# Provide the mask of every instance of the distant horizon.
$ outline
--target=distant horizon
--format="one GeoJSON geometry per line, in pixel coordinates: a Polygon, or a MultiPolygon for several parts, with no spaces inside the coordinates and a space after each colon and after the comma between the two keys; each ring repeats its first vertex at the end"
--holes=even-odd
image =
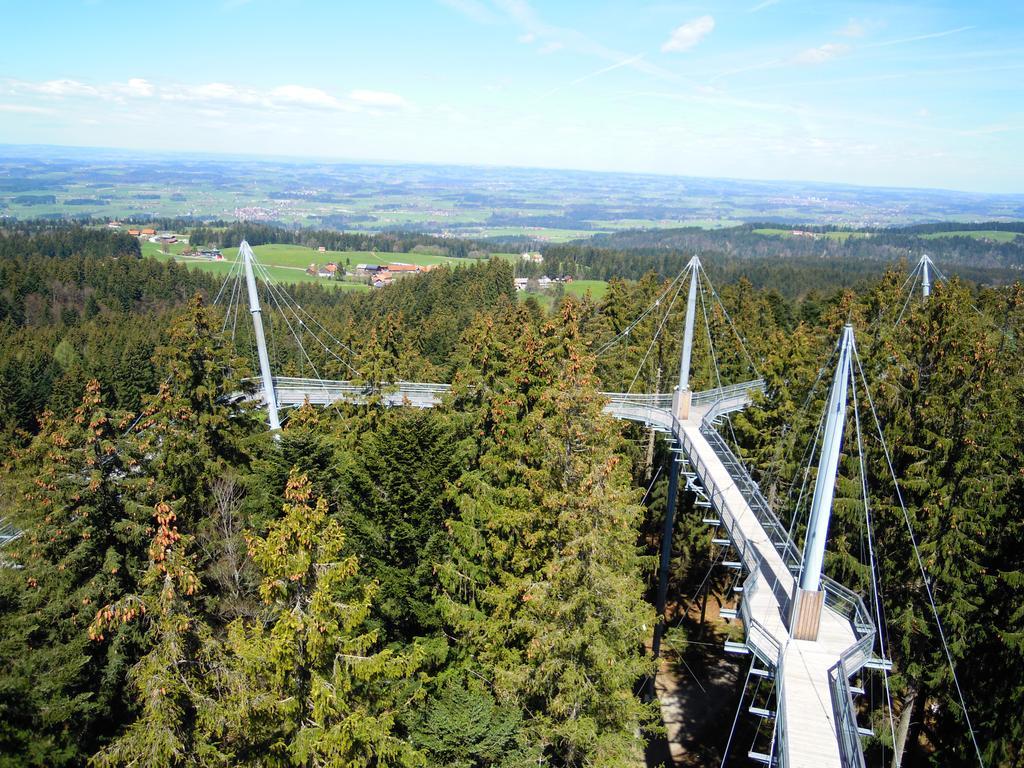
{"type": "Polygon", "coordinates": [[[500,170],[539,171],[558,173],[576,173],[628,177],[682,179],[737,182],[771,185],[811,185],[871,190],[883,190],[961,194],[999,198],[1024,198],[1024,188],[1020,191],[995,191],[983,189],[964,189],[893,184],[865,184],[804,178],[763,178],[687,173],[523,165],[500,163],[440,162],[386,158],[366,158],[322,155],[303,155],[205,150],[171,149],[156,149],[76,144],[56,144],[0,142],[0,152],[9,148],[25,150],[38,149],[42,150],[111,153],[140,158],[166,156],[188,159],[205,159],[226,162],[235,159],[250,162],[279,162],[296,165],[318,163],[333,165],[404,166],[500,170]]]}
{"type": "Polygon", "coordinates": [[[11,32],[0,52],[0,143],[115,146],[144,151],[224,152],[276,156],[379,158],[418,164],[537,168],[774,181],[789,180],[879,188],[959,190],[992,194],[1024,192],[1024,4],[1010,0],[915,0],[902,4],[866,4],[852,0],[732,0],[681,2],[489,0],[434,0],[380,4],[295,0],[181,0],[148,4],[144,14],[129,0],[58,0],[52,3],[9,3],[4,18],[11,32]]]}

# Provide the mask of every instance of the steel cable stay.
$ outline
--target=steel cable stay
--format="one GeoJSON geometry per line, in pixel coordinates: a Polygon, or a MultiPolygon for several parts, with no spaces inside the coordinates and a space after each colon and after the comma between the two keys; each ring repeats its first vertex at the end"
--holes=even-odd
{"type": "Polygon", "coordinates": [[[253,264],[260,270],[264,280],[275,296],[278,304],[283,303],[290,311],[301,328],[305,328],[324,350],[348,368],[357,376],[362,376],[358,370],[333,350],[311,329],[299,315],[300,311],[314,322],[320,328],[337,344],[354,355],[354,350],[336,338],[313,317],[305,310],[282,288],[272,283],[269,274],[264,266],[254,259],[253,264]]]}
{"type": "MultiPolygon", "coordinates": [[[[310,334],[325,351],[351,370],[358,376],[360,372],[338,355],[313,331],[308,327],[292,305],[298,306],[282,287],[277,286],[270,280],[270,276],[265,267],[254,260],[254,265],[260,270],[264,280],[282,314],[288,322],[285,307],[290,311],[300,329],[306,329],[310,334]]],[[[302,350],[314,371],[316,370],[303,346],[302,350]]],[[[323,384],[323,379],[316,373],[318,380],[323,384]]],[[[301,341],[297,337],[297,341],[301,347],[301,341]]]]}
{"type": "Polygon", "coordinates": [[[867,387],[861,359],[854,342],[853,349],[853,357],[865,387],[865,393],[872,415],[895,492],[912,545],[915,557],[942,646],[950,671],[958,699],[980,767],[985,768],[985,764],[970,717],[943,626],[936,605],[931,585],[903,497],[902,490],[896,476],[891,456],[870,391],[867,387]]]}
{"type": "MultiPolygon", "coordinates": [[[[240,273],[236,276],[235,285],[233,289],[231,298],[233,309],[231,316],[231,337],[233,343],[235,339],[237,327],[238,317],[241,306],[242,282],[240,273]]],[[[224,322],[227,323],[227,315],[224,322]]]]}
{"type": "Polygon", "coordinates": [[[743,705],[744,695],[751,675],[754,667],[754,660],[752,657],[743,685],[740,698],[727,741],[720,764],[720,768],[724,768],[726,764],[741,710],[743,705]]]}
{"type": "MultiPolygon", "coordinates": [[[[703,287],[705,281],[712,293],[714,289],[705,272],[705,280],[700,282],[700,289],[698,293],[709,346],[709,351],[713,365],[715,376],[715,383],[718,389],[722,389],[723,385],[717,360],[717,356],[711,330],[709,318],[707,311],[703,287]]],[[[739,448],[739,444],[731,420],[730,416],[726,413],[725,420],[728,425],[733,441],[733,445],[739,448]]],[[[756,377],[757,372],[755,367],[754,372],[756,377]]],[[[740,345],[743,346],[741,341],[740,345]]]]}
{"type": "MultiPolygon", "coordinates": [[[[856,374],[852,368],[850,372],[855,432],[857,440],[858,459],[865,518],[865,527],[868,549],[872,599],[877,625],[880,655],[883,660],[888,659],[886,634],[886,627],[883,610],[883,596],[879,588],[878,568],[874,552],[872,522],[867,479],[867,471],[865,453],[859,413],[859,405],[856,374]]],[[[894,751],[896,747],[896,738],[888,671],[883,663],[882,671],[888,714],[890,733],[894,751]]],[[[867,382],[863,381],[864,387],[867,392],[867,382]]]]}
{"type": "Polygon", "coordinates": [[[760,378],[758,370],[747,348],[745,339],[740,334],[726,308],[721,298],[715,289],[713,284],[706,272],[702,264],[698,266],[705,279],[713,297],[717,302],[722,311],[740,346],[740,348],[747,360],[755,377],[760,378]]]}
{"type": "Polygon", "coordinates": [[[241,259],[236,259],[231,265],[220,288],[213,301],[212,305],[216,306],[217,305],[226,286],[237,269],[240,275],[240,270],[239,266],[241,259]]]}
{"type": "Polygon", "coordinates": [[[231,288],[228,294],[228,300],[222,325],[222,334],[226,329],[227,324],[235,299],[235,295],[238,288],[240,270],[237,270],[237,262],[233,262],[221,286],[212,303],[212,306],[217,306],[229,282],[231,283],[231,288]]]}
{"type": "Polygon", "coordinates": [[[595,352],[595,356],[599,357],[616,344],[623,339],[628,337],[633,329],[649,314],[657,308],[676,284],[682,280],[688,273],[690,268],[688,265],[676,276],[654,301],[622,331],[603,345],[595,352]]]}
{"type": "Polygon", "coordinates": [[[632,389],[644,368],[646,361],[659,337],[664,329],[667,321],[671,314],[672,309],[681,291],[683,285],[683,281],[680,281],[672,298],[662,317],[661,321],[654,334],[648,347],[626,392],[631,393],[632,389]]]}
{"type": "MultiPolygon", "coordinates": [[[[808,447],[805,452],[806,462],[802,462],[804,468],[800,491],[793,509],[788,534],[790,541],[794,541],[794,534],[797,523],[801,517],[801,507],[807,489],[810,476],[810,471],[813,465],[815,452],[826,423],[826,413],[824,409],[812,440],[808,441],[808,447]]],[[[787,498],[787,503],[791,498],[794,484],[791,484],[787,498]]]]}
{"type": "MultiPolygon", "coordinates": [[[[801,406],[792,418],[788,419],[781,432],[774,460],[777,466],[780,462],[788,461],[792,455],[793,445],[786,449],[784,455],[779,455],[783,450],[786,435],[792,430],[793,425],[801,423],[805,416],[818,385],[824,374],[830,368],[840,346],[836,345],[829,359],[820,367],[817,375],[801,406]]],[[[775,480],[779,473],[777,469],[770,469],[765,478],[766,482],[775,480]]],[[[787,500],[792,500],[792,482],[787,493],[787,500]]],[[[803,465],[803,458],[799,464],[803,465]]]]}
{"type": "Polygon", "coordinates": [[[324,326],[320,322],[316,317],[312,315],[292,296],[282,289],[282,292],[293,305],[304,315],[315,324],[318,328],[329,336],[331,340],[351,354],[356,355],[355,350],[350,346],[340,340],[324,326]]]}
{"type": "MultiPolygon", "coordinates": [[[[269,353],[273,370],[280,370],[280,358],[278,354],[276,340],[276,334],[274,326],[274,313],[268,313],[268,318],[270,346],[269,353]]],[[[265,286],[265,295],[269,295],[269,286],[265,286]]]]}
{"type": "MultiPolygon", "coordinates": [[[[297,344],[300,351],[312,370],[324,393],[326,399],[338,410],[331,398],[323,379],[320,376],[318,370],[306,351],[302,343],[291,322],[278,301],[272,288],[271,293],[271,297],[281,313],[284,320],[297,344]]],[[[269,275],[266,270],[261,265],[254,261],[254,266],[260,271],[268,285],[270,285],[269,275]]]]}

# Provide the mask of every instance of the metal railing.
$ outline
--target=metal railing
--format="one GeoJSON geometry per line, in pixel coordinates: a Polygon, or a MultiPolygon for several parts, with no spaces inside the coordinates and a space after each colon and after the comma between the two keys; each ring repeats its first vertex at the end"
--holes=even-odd
{"type": "Polygon", "coordinates": [[[791,572],[798,570],[801,562],[801,552],[789,536],[788,532],[770,506],[761,491],[740,460],[727,445],[724,439],[706,419],[699,430],[723,465],[749,506],[775,548],[791,572]]]}
{"type": "MultiPolygon", "coordinates": [[[[719,488],[672,409],[672,394],[601,393],[609,400],[604,409],[619,417],[669,429],[716,508],[748,574],[742,585],[744,597],[739,605],[748,647],[763,663],[776,669],[777,702],[775,754],[778,766],[785,768],[788,760],[783,665],[780,643],[751,613],[752,598],[765,586],[762,557],[747,539],[724,502],[724,488],[719,488]]],[[[712,405],[705,413],[700,433],[722,464],[785,565],[797,576],[802,554],[738,457],[734,454],[712,423],[719,415],[735,408],[734,399],[748,399],[752,391],[763,391],[763,380],[757,380],[692,394],[691,405],[712,405]]],[[[860,596],[826,576],[822,578],[826,606],[850,620],[858,641],[843,653],[838,663],[829,673],[843,768],[863,768],[864,760],[848,678],[870,659],[874,643],[875,627],[860,596]]],[[[277,377],[274,381],[279,400],[325,402],[343,399],[357,404],[378,393],[386,404],[410,403],[424,408],[437,404],[451,385],[409,382],[398,382],[378,389],[345,381],[324,381],[291,377],[277,377]]],[[[781,608],[789,596],[776,594],[781,608]]]]}
{"type": "Polygon", "coordinates": [[[418,407],[430,407],[439,403],[442,396],[452,388],[448,384],[399,381],[375,387],[370,385],[356,384],[349,381],[337,381],[289,377],[274,377],[275,394],[280,405],[297,405],[307,401],[316,404],[328,404],[340,400],[353,403],[363,403],[376,394],[388,405],[399,405],[406,401],[418,407]]]}
{"type": "Polygon", "coordinates": [[[753,392],[764,392],[764,379],[756,379],[749,381],[708,390],[694,392],[691,401],[691,405],[704,405],[732,399],[739,396],[745,396],[748,403],[753,392]]]}
{"type": "Polygon", "coordinates": [[[617,403],[653,407],[663,409],[671,409],[673,395],[669,393],[641,394],[614,392],[601,392],[600,394],[607,398],[610,403],[617,403]]]}
{"type": "Polygon", "coordinates": [[[775,741],[773,745],[773,754],[775,758],[777,768],[787,768],[789,761],[789,749],[787,735],[787,716],[785,704],[784,665],[784,656],[780,654],[775,676],[776,690],[776,704],[775,741]]]}
{"type": "MultiPolygon", "coordinates": [[[[838,663],[828,674],[835,715],[839,749],[843,768],[864,768],[864,758],[852,695],[848,677],[861,669],[871,657],[875,639],[875,626],[861,596],[830,578],[822,576],[825,605],[848,619],[853,627],[856,642],[843,652],[838,663]]],[[[706,420],[700,431],[723,464],[785,563],[796,575],[801,563],[800,551],[792,541],[745,468],[711,424],[706,420]]],[[[781,656],[776,665],[778,709],[777,723],[779,744],[777,752],[780,766],[786,765],[787,747],[785,741],[782,661],[781,656]]],[[[745,603],[747,594],[747,582],[744,586],[745,603]]]]}
{"type": "Polygon", "coordinates": [[[848,682],[849,674],[842,659],[828,671],[832,701],[836,719],[836,727],[842,768],[866,768],[855,711],[852,693],[848,682]]]}

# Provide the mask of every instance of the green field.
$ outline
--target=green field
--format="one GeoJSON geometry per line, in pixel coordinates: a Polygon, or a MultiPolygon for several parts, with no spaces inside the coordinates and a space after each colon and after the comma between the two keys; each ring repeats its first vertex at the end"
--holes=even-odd
{"type": "Polygon", "coordinates": [[[921,235],[922,239],[933,239],[959,237],[966,237],[978,240],[1000,243],[1008,243],[1013,242],[1016,238],[1021,236],[1021,233],[997,230],[958,230],[954,231],[930,233],[921,235]]]}
{"type": "Polygon", "coordinates": [[[576,280],[565,285],[565,293],[579,296],[583,296],[589,292],[592,298],[596,300],[604,297],[608,289],[608,282],[601,280],[576,280]]]}
{"type": "MultiPolygon", "coordinates": [[[[869,237],[871,233],[846,231],[814,232],[815,239],[823,238],[843,242],[852,237],[869,237]]],[[[771,228],[759,228],[751,231],[755,234],[767,236],[776,236],[796,238],[797,237],[803,237],[803,235],[795,235],[791,229],[771,228]]]]}
{"type": "MultiPolygon", "coordinates": [[[[329,287],[359,290],[368,290],[366,283],[349,281],[324,279],[305,273],[306,268],[311,264],[323,265],[333,262],[347,269],[353,269],[359,264],[375,264],[404,263],[425,266],[439,264],[462,266],[478,263],[472,259],[463,259],[426,253],[384,253],[364,251],[330,251],[322,252],[302,246],[283,244],[256,245],[253,250],[260,264],[264,266],[273,280],[282,283],[317,282],[329,287]]],[[[213,261],[203,258],[190,258],[181,255],[187,246],[181,242],[167,246],[168,253],[163,253],[160,245],[144,240],[141,244],[143,256],[161,259],[173,259],[190,267],[218,274],[227,274],[237,257],[237,248],[223,248],[224,261],[213,261]]],[[[512,254],[492,254],[496,257],[512,259],[517,257],[512,254]]]]}

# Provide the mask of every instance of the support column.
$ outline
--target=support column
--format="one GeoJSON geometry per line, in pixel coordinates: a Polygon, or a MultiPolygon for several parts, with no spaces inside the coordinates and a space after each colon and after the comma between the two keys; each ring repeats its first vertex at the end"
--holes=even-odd
{"type": "MultiPolygon", "coordinates": [[[[645,479],[650,482],[653,472],[653,465],[656,430],[651,426],[648,430],[648,438],[645,461],[645,479]]],[[[655,392],[660,392],[662,369],[659,364],[657,371],[655,392]]]]}
{"type": "Polygon", "coordinates": [[[822,567],[835,489],[836,475],[845,425],[847,392],[850,375],[853,340],[853,326],[846,324],[840,342],[839,357],[831,387],[825,429],[800,572],[800,579],[791,603],[790,616],[790,632],[793,639],[810,640],[817,639],[824,594],[821,588],[822,567]]]}
{"type": "MultiPolygon", "coordinates": [[[[667,600],[668,580],[670,567],[675,513],[677,505],[678,483],[681,466],[678,452],[673,449],[670,463],[670,468],[667,505],[661,543],[658,590],[656,600],[656,621],[652,646],[652,652],[655,659],[659,657],[662,638],[666,629],[666,623],[665,613],[667,600]]],[[[680,447],[674,444],[674,449],[680,447]]]]}
{"type": "MultiPolygon", "coordinates": [[[[666,629],[665,614],[675,515],[677,503],[679,475],[681,470],[679,452],[682,446],[674,443],[670,467],[667,506],[662,537],[658,589],[656,601],[657,620],[652,645],[652,651],[655,658],[659,657],[662,638],[666,629]]],[[[689,374],[691,360],[696,300],[698,285],[699,258],[694,255],[687,267],[690,272],[690,283],[680,367],[679,383],[673,394],[673,413],[680,421],[688,419],[692,394],[689,388],[689,374]]]]}
{"type": "Polygon", "coordinates": [[[695,255],[690,261],[687,268],[690,272],[690,283],[687,304],[687,309],[680,366],[679,383],[673,398],[673,411],[677,418],[681,420],[688,419],[692,395],[689,385],[695,315],[695,310],[698,286],[698,274],[700,266],[700,259],[695,255]]]}
{"type": "Polygon", "coordinates": [[[930,258],[927,254],[923,254],[920,261],[922,268],[922,294],[925,301],[929,298],[931,289],[930,268],[932,263],[930,258]]]}
{"type": "Polygon", "coordinates": [[[276,397],[264,332],[256,282],[252,264],[253,254],[251,247],[244,239],[240,245],[238,254],[243,260],[249,302],[249,306],[254,328],[263,389],[268,412],[268,420],[270,429],[275,431],[280,429],[280,424],[276,397]]]}

